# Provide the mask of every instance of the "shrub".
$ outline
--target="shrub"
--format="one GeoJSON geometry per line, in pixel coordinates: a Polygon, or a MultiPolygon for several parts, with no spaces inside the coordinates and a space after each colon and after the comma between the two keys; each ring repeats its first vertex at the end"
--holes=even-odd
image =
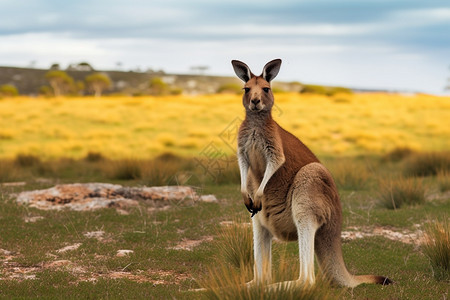
{"type": "Polygon", "coordinates": [[[317,94],[326,95],[327,93],[327,89],[325,86],[315,85],[311,85],[307,84],[309,85],[304,85],[302,91],[301,89],[300,93],[313,94],[317,94]]]}
{"type": "Polygon", "coordinates": [[[408,176],[425,176],[436,175],[440,171],[450,171],[450,152],[430,152],[428,153],[417,153],[411,156],[405,161],[404,174],[408,176]]]}
{"type": "Polygon", "coordinates": [[[389,209],[397,209],[405,205],[416,205],[421,204],[425,202],[425,189],[422,180],[418,178],[401,178],[395,179],[381,180],[380,185],[380,192],[381,202],[383,206],[389,209]]]}
{"type": "Polygon", "coordinates": [[[310,85],[306,84],[308,85],[304,85],[300,93],[306,93],[323,95],[332,96],[336,94],[351,94],[353,93],[351,89],[343,87],[332,87],[317,85],[310,85]]]}
{"type": "Polygon", "coordinates": [[[8,97],[13,97],[19,95],[18,89],[13,85],[10,84],[0,85],[0,98],[1,96],[8,97]]]}
{"type": "Polygon", "coordinates": [[[169,93],[170,91],[169,85],[165,82],[164,82],[162,78],[156,77],[155,77],[151,79],[149,83],[150,94],[153,95],[165,95],[169,93]]]}
{"type": "Polygon", "coordinates": [[[432,267],[434,277],[438,280],[450,280],[450,224],[446,218],[442,222],[438,221],[432,221],[426,226],[424,235],[425,241],[422,246],[422,248],[425,254],[429,259],[432,267]]]}

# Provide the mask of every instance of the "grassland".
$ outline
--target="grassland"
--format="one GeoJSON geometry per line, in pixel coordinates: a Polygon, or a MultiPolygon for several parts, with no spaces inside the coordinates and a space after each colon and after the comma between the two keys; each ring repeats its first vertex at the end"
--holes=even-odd
{"type": "MultiPolygon", "coordinates": [[[[232,155],[223,162],[221,154],[233,155],[236,121],[243,117],[240,97],[232,95],[210,95],[196,97],[94,98],[41,99],[19,98],[0,100],[0,299],[144,299],[223,299],[227,295],[217,286],[249,280],[251,276],[251,235],[247,225],[251,220],[240,198],[238,167],[232,155]],[[173,184],[187,184],[199,187],[200,193],[217,195],[218,203],[173,203],[169,208],[156,210],[144,201],[124,213],[111,208],[88,212],[60,211],[44,211],[16,204],[14,194],[22,191],[49,187],[59,183],[88,182],[93,181],[118,183],[129,186],[173,184]],[[222,166],[207,173],[202,166],[210,159],[204,152],[212,144],[220,154],[213,159],[221,160],[222,166]],[[175,247],[185,241],[197,241],[197,246],[189,250],[175,247]],[[232,221],[242,232],[230,235],[226,228],[232,221]],[[116,256],[119,249],[134,250],[130,255],[116,256]],[[194,292],[199,287],[212,287],[213,292],[194,292]],[[58,251],[64,247],[79,244],[73,251],[58,251]],[[89,233],[103,231],[101,238],[93,238],[89,233]]],[[[302,295],[309,299],[448,299],[448,269],[439,269],[430,256],[436,253],[421,244],[421,232],[437,220],[448,220],[450,208],[448,176],[450,172],[450,129],[447,122],[450,116],[450,98],[423,95],[411,96],[370,94],[340,95],[329,97],[309,95],[277,94],[274,118],[299,137],[316,152],[335,177],[340,192],[344,217],[343,230],[351,236],[360,234],[359,238],[343,238],[344,258],[350,273],[386,275],[397,283],[391,286],[363,285],[351,290],[321,284],[309,296],[300,290],[292,292],[297,299],[302,295]],[[398,182],[420,182],[420,188],[415,184],[403,184],[400,197],[417,198],[421,201],[404,201],[398,206],[389,205],[397,200],[389,190],[398,182]]],[[[293,280],[298,272],[298,248],[296,243],[274,243],[274,277],[278,280],[293,280]]],[[[243,295],[229,288],[226,299],[265,299],[276,296],[254,292],[243,295]]],[[[437,259],[445,257],[447,249],[437,259]]]]}
{"type": "MultiPolygon", "coordinates": [[[[11,158],[19,154],[33,154],[43,158],[67,157],[78,158],[85,156],[89,152],[99,152],[110,158],[150,158],[166,151],[185,156],[197,156],[211,143],[226,154],[234,154],[236,129],[244,115],[239,95],[207,95],[198,97],[179,96],[131,98],[127,97],[46,99],[16,98],[0,100],[0,158],[11,158]]],[[[450,127],[447,122],[450,118],[450,98],[425,95],[405,96],[393,94],[344,94],[331,97],[312,95],[288,94],[277,94],[274,118],[284,127],[298,136],[319,155],[341,155],[348,156],[371,153],[385,153],[395,148],[406,147],[422,151],[450,149],[450,127]]]]}

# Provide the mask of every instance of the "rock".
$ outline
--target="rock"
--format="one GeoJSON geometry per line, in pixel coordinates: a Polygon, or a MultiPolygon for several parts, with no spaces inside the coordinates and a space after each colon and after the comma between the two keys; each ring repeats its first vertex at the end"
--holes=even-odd
{"type": "Polygon", "coordinates": [[[217,198],[213,195],[204,195],[200,196],[200,201],[204,202],[213,203],[218,202],[217,198]]]}
{"type": "Polygon", "coordinates": [[[64,253],[64,252],[77,250],[82,244],[80,243],[76,243],[76,244],[64,247],[56,251],[58,253],[64,253]]]}
{"type": "Polygon", "coordinates": [[[104,231],[91,231],[93,232],[88,232],[83,234],[85,237],[90,238],[94,238],[100,240],[102,240],[105,233],[104,231]]]}
{"type": "Polygon", "coordinates": [[[135,252],[132,250],[118,250],[116,256],[119,257],[123,257],[133,253],[135,252]]]}
{"type": "Polygon", "coordinates": [[[44,219],[44,217],[42,216],[34,216],[32,217],[25,217],[24,220],[25,223],[34,223],[40,220],[44,219]]]}
{"type": "Polygon", "coordinates": [[[213,202],[217,202],[217,198],[213,195],[207,195],[199,196],[193,188],[188,186],[171,186],[149,187],[125,187],[116,184],[102,183],[77,183],[60,185],[47,189],[23,192],[17,195],[16,201],[43,210],[59,210],[65,208],[78,211],[84,211],[110,207],[115,208],[123,214],[127,208],[140,205],[138,201],[146,201],[150,203],[155,207],[164,207],[171,204],[170,201],[176,201],[177,203],[192,204],[196,201],[213,202]]]}

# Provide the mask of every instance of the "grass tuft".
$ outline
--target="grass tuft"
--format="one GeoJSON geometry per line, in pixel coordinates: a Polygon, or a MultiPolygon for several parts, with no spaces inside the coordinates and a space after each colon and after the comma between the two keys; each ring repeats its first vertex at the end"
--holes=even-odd
{"type": "Polygon", "coordinates": [[[190,178],[186,177],[186,179],[181,175],[181,171],[184,169],[181,160],[173,160],[171,159],[166,161],[159,159],[155,159],[143,165],[142,178],[144,185],[151,186],[181,185],[185,185],[190,178]]]}
{"type": "Polygon", "coordinates": [[[106,173],[110,179],[123,180],[131,180],[140,179],[142,176],[142,162],[137,160],[129,159],[124,159],[122,160],[118,160],[109,162],[107,166],[106,173]]]}
{"type": "Polygon", "coordinates": [[[380,190],[381,204],[388,209],[397,209],[405,205],[414,205],[423,204],[425,201],[425,188],[422,179],[418,178],[405,178],[401,177],[396,179],[381,179],[380,184],[381,192],[380,190]]]}
{"type": "Polygon", "coordinates": [[[405,161],[404,174],[407,176],[429,176],[436,175],[440,171],[450,171],[450,152],[429,152],[427,153],[417,153],[412,155],[405,161]]]}
{"type": "Polygon", "coordinates": [[[253,240],[251,226],[246,226],[246,224],[235,219],[231,224],[220,229],[217,247],[218,247],[219,251],[218,257],[225,260],[229,264],[237,268],[247,267],[253,265],[253,240]]]}
{"type": "Polygon", "coordinates": [[[425,228],[425,241],[422,247],[423,251],[429,259],[433,270],[433,276],[438,280],[450,281],[450,224],[446,218],[443,222],[437,221],[433,221],[428,224],[425,228]]]}
{"type": "Polygon", "coordinates": [[[439,170],[437,174],[437,179],[438,187],[441,192],[445,192],[450,190],[450,171],[448,170],[439,170]]]}
{"type": "MultiPolygon", "coordinates": [[[[333,299],[332,292],[329,284],[319,278],[313,286],[306,286],[294,284],[290,285],[277,283],[263,286],[259,285],[246,285],[252,277],[251,266],[244,267],[238,270],[222,262],[218,262],[217,268],[210,269],[207,277],[199,282],[200,286],[206,289],[204,296],[205,299],[291,299],[333,299]]],[[[284,275],[285,280],[292,280],[292,278],[286,279],[286,275],[292,275],[292,265],[288,262],[284,262],[276,269],[276,273],[284,275]]]]}

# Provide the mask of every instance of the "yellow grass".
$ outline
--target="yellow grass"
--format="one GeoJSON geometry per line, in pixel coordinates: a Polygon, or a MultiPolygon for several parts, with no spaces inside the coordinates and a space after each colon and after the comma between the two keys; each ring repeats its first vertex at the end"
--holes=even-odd
{"type": "MultiPolygon", "coordinates": [[[[146,97],[138,98],[127,97],[83,98],[38,99],[22,97],[0,100],[0,158],[11,158],[20,153],[37,155],[44,158],[61,157],[83,157],[89,152],[99,152],[110,158],[149,158],[166,151],[187,156],[203,156],[208,146],[213,146],[216,153],[231,155],[236,147],[235,135],[240,122],[245,117],[240,95],[206,95],[197,97],[189,96],[146,97]]],[[[385,153],[395,148],[406,147],[418,150],[444,150],[450,148],[450,97],[439,97],[427,95],[406,96],[391,94],[363,94],[327,96],[291,94],[276,94],[274,117],[282,126],[293,133],[319,155],[353,155],[365,153],[385,153]]]]}

